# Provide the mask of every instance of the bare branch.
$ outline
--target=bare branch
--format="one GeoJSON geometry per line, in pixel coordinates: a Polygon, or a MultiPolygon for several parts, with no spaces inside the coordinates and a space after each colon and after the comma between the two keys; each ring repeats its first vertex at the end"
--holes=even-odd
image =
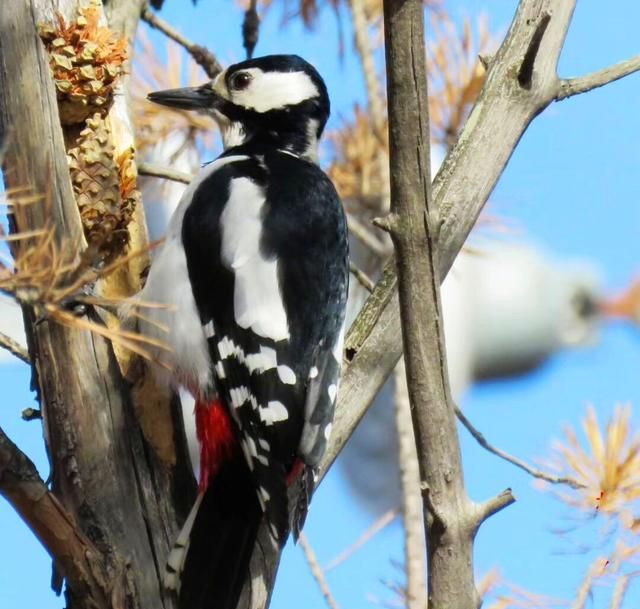
{"type": "Polygon", "coordinates": [[[0,332],[0,348],[6,349],[8,351],[14,356],[22,361],[27,364],[31,364],[29,356],[28,351],[24,348],[16,341],[9,336],[5,334],[0,332]]]}
{"type": "Polygon", "coordinates": [[[509,487],[501,493],[479,505],[476,517],[476,522],[477,526],[493,515],[515,502],[516,498],[512,495],[512,491],[509,487]]]}
{"type": "Polygon", "coordinates": [[[378,76],[372,43],[369,31],[370,25],[368,21],[363,0],[350,0],[349,5],[352,15],[354,31],[354,38],[356,49],[360,58],[365,81],[369,111],[375,129],[381,130],[384,124],[385,114],[383,95],[378,76]]]}
{"type": "Polygon", "coordinates": [[[603,565],[606,565],[606,559],[599,557],[589,567],[577,592],[577,595],[570,609],[586,609],[588,601],[592,594],[592,589],[594,582],[603,572],[603,565]]]}
{"type": "Polygon", "coordinates": [[[624,574],[619,576],[614,587],[610,602],[609,609],[620,609],[624,600],[628,588],[630,583],[631,576],[627,574],[624,574]]]}
{"type": "Polygon", "coordinates": [[[70,515],[45,485],[32,462],[6,435],[0,427],[0,492],[30,528],[56,563],[57,567],[76,593],[86,595],[87,600],[91,599],[93,603],[86,606],[99,607],[111,607],[110,599],[109,580],[99,552],[81,532],[70,515]]]}
{"type": "Polygon", "coordinates": [[[534,32],[530,40],[518,73],[518,81],[521,87],[525,89],[531,89],[533,74],[541,43],[546,30],[551,20],[551,16],[549,12],[543,12],[539,17],[536,24],[534,32]]]}
{"type": "MultiPolygon", "coordinates": [[[[459,441],[448,379],[440,297],[437,240],[437,212],[431,187],[429,150],[430,134],[425,57],[423,10],[422,0],[383,0],[387,79],[391,192],[391,213],[385,218],[395,247],[402,336],[407,382],[422,490],[424,524],[428,557],[428,604],[433,607],[476,607],[479,599],[475,588],[473,564],[473,543],[475,532],[481,521],[465,490],[459,441]]],[[[413,590],[418,599],[425,605],[423,591],[413,590]]]]}
{"type": "Polygon", "coordinates": [[[242,31],[243,45],[246,51],[248,60],[252,58],[255,47],[258,41],[260,21],[256,8],[257,4],[257,0],[250,0],[249,6],[245,13],[242,25],[242,31]]]}
{"type": "Polygon", "coordinates": [[[402,358],[394,371],[395,385],[395,417],[398,442],[398,458],[400,473],[405,544],[406,604],[407,609],[423,609],[427,606],[426,559],[421,490],[418,458],[411,417],[411,412],[404,361],[402,358]]]}
{"type": "Polygon", "coordinates": [[[332,595],[324,572],[305,534],[301,532],[298,539],[298,542],[304,554],[314,578],[318,584],[327,604],[330,609],[340,609],[332,595]]]}
{"type": "Polygon", "coordinates": [[[560,101],[572,96],[584,93],[600,87],[625,77],[640,70],[640,55],[582,77],[564,79],[560,81],[559,90],[555,100],[560,101]]]}
{"type": "Polygon", "coordinates": [[[350,261],[350,272],[367,291],[372,292],[375,286],[374,282],[361,270],[357,267],[353,261],[350,261]]]}
{"type": "Polygon", "coordinates": [[[179,171],[157,164],[145,162],[138,163],[138,173],[142,175],[161,178],[186,184],[188,184],[193,180],[194,176],[191,174],[179,171]]]}
{"type": "Polygon", "coordinates": [[[347,214],[347,220],[350,233],[356,238],[372,252],[380,257],[386,258],[391,253],[388,247],[378,239],[375,236],[370,229],[363,224],[352,214],[347,214]]]}
{"type": "Polygon", "coordinates": [[[458,419],[480,445],[493,454],[521,469],[532,476],[553,484],[564,484],[576,489],[586,488],[582,484],[571,478],[554,476],[532,467],[520,459],[511,455],[500,449],[495,447],[488,442],[483,434],[477,429],[457,406],[455,406],[455,412],[458,419]]]}
{"type": "Polygon", "coordinates": [[[395,520],[399,513],[398,509],[392,508],[383,514],[377,519],[360,535],[356,541],[344,550],[327,564],[324,569],[327,572],[334,569],[348,559],[378,533],[395,520]]]}
{"type": "Polygon", "coordinates": [[[213,78],[223,70],[222,66],[214,55],[206,48],[191,42],[166,22],[156,15],[146,3],[142,10],[141,15],[142,19],[152,27],[160,31],[183,47],[204,70],[209,77],[213,78]]]}
{"type": "MultiPolygon", "coordinates": [[[[443,280],[464,243],[487,199],[529,123],[558,96],[557,64],[575,6],[575,0],[521,0],[509,31],[493,60],[482,91],[454,147],[450,150],[433,183],[434,206],[438,211],[441,222],[438,238],[438,279],[443,280]],[[551,14],[551,19],[540,42],[534,64],[533,87],[529,90],[523,89],[517,79],[519,64],[529,48],[539,20],[544,14],[551,14]]],[[[344,372],[332,438],[321,469],[322,475],[337,455],[402,354],[395,261],[390,261],[385,268],[383,275],[350,330],[345,342],[348,365],[344,372]]]]}

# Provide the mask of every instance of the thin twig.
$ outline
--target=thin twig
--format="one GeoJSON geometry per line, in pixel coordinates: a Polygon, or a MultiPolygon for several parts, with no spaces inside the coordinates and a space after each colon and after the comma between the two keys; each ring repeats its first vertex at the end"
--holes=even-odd
{"type": "Polygon", "coordinates": [[[332,595],[327,582],[325,574],[318,560],[316,555],[309,542],[305,534],[301,532],[298,539],[298,542],[304,554],[314,578],[318,584],[324,598],[330,609],[340,609],[332,595]]]}
{"type": "Polygon", "coordinates": [[[380,257],[385,258],[391,253],[389,247],[376,238],[374,234],[352,214],[347,214],[348,227],[351,234],[356,238],[372,252],[380,257]]]}
{"type": "Polygon", "coordinates": [[[561,80],[556,100],[560,101],[572,96],[584,93],[608,84],[640,70],[640,55],[629,59],[582,77],[572,78],[561,80]]]}
{"type": "MultiPolygon", "coordinates": [[[[351,10],[353,23],[355,46],[360,59],[367,93],[368,109],[376,136],[382,141],[386,117],[383,91],[379,80],[371,38],[369,24],[363,0],[350,0],[349,5],[351,10]]],[[[381,209],[388,210],[390,201],[389,184],[389,164],[388,155],[383,146],[379,146],[376,160],[380,174],[383,187],[381,199],[381,209]]]]}
{"type": "Polygon", "coordinates": [[[250,4],[245,13],[242,28],[243,45],[247,54],[247,59],[251,59],[253,55],[254,50],[259,38],[259,32],[260,20],[257,11],[257,0],[250,0],[250,4]]]}
{"type": "Polygon", "coordinates": [[[593,582],[603,573],[602,565],[605,564],[605,559],[601,558],[597,558],[590,566],[584,577],[582,582],[577,592],[576,597],[570,609],[584,609],[592,593],[593,582]]]}
{"type": "Polygon", "coordinates": [[[209,77],[213,78],[223,70],[222,66],[211,52],[206,48],[191,42],[166,22],[159,18],[146,3],[142,9],[141,15],[142,19],[152,27],[160,31],[183,47],[204,70],[209,77]]]}
{"type": "Polygon", "coordinates": [[[138,173],[142,175],[161,178],[186,184],[188,184],[192,181],[194,176],[188,173],[179,171],[157,164],[142,162],[138,164],[138,173]]]}
{"type": "Polygon", "coordinates": [[[405,601],[407,609],[423,609],[427,606],[426,555],[419,463],[412,424],[410,402],[407,388],[406,371],[403,357],[394,370],[395,388],[395,411],[396,431],[398,442],[398,458],[400,473],[400,482],[402,498],[402,510],[404,527],[406,587],[405,601]]]}
{"type": "Polygon", "coordinates": [[[473,425],[456,404],[455,413],[459,420],[468,431],[481,446],[490,452],[519,468],[536,478],[546,481],[553,484],[564,484],[576,489],[586,488],[574,479],[567,477],[560,477],[551,475],[536,469],[532,467],[523,461],[490,444],[482,433],[477,429],[473,425]]]}
{"type": "Polygon", "coordinates": [[[334,569],[356,553],[359,549],[376,536],[381,531],[395,520],[400,512],[399,508],[391,508],[374,521],[372,525],[367,528],[365,532],[348,547],[341,552],[333,559],[327,565],[324,569],[326,573],[334,569]]]}
{"type": "Polygon", "coordinates": [[[355,46],[361,62],[366,87],[369,111],[375,129],[380,133],[385,121],[384,98],[378,75],[373,48],[369,31],[369,24],[366,14],[364,0],[350,0],[349,5],[352,15],[355,46]]]}
{"type": "Polygon", "coordinates": [[[620,609],[621,606],[626,594],[630,581],[630,577],[628,574],[624,574],[619,576],[614,587],[611,598],[609,609],[620,609]]]}
{"type": "Polygon", "coordinates": [[[9,336],[5,334],[0,332],[0,348],[6,349],[8,351],[17,358],[27,364],[30,364],[30,360],[29,356],[28,351],[24,348],[16,341],[9,336]]]}
{"type": "Polygon", "coordinates": [[[371,280],[367,274],[357,267],[353,261],[350,261],[350,272],[357,280],[367,291],[371,293],[375,287],[375,283],[371,280]]]}

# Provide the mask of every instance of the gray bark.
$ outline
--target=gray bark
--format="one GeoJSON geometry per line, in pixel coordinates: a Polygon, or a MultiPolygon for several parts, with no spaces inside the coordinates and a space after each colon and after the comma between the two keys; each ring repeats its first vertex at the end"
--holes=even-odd
{"type": "MultiPolygon", "coordinates": [[[[45,321],[35,326],[33,311],[24,310],[34,379],[43,410],[45,431],[52,470],[53,490],[84,534],[100,552],[107,578],[105,593],[99,600],[67,586],[68,607],[174,607],[173,599],[165,597],[160,580],[166,556],[189,496],[190,474],[178,475],[178,466],[160,462],[148,446],[133,411],[128,383],[123,379],[110,343],[100,337],[45,321]]],[[[37,33],[36,24],[50,19],[56,9],[68,14],[77,6],[73,0],[18,0],[0,3],[0,131],[9,138],[4,167],[8,187],[29,185],[35,193],[50,193],[52,218],[59,240],[64,236],[81,241],[82,229],[68,173],[63,132],[59,122],[56,99],[46,55],[37,33]]],[[[117,27],[129,34],[135,29],[140,1],[112,0],[109,4],[112,14],[118,16],[117,27]]],[[[18,231],[42,227],[46,220],[44,206],[32,205],[28,225],[15,227],[18,231]]],[[[63,564],[57,564],[62,576],[66,575],[63,564]]]]}

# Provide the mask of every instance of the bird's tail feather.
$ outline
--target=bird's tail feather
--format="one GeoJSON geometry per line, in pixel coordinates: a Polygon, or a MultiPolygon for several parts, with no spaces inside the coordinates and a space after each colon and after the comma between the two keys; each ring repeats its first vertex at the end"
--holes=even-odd
{"type": "Polygon", "coordinates": [[[236,453],[232,459],[224,463],[204,493],[200,494],[169,556],[165,584],[179,593],[179,609],[236,609],[245,578],[249,572],[249,565],[262,515],[248,467],[242,455],[236,453]]]}

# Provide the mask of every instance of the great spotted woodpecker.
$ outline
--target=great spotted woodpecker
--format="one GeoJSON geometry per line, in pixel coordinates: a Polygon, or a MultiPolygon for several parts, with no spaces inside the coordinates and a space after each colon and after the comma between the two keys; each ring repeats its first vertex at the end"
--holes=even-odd
{"type": "Polygon", "coordinates": [[[172,218],[165,243],[152,264],[141,299],[170,306],[151,309],[141,331],[169,345],[171,351],[156,353],[174,372],[164,380],[189,388],[196,400],[196,425],[201,451],[198,498],[169,557],[165,585],[179,591],[182,609],[235,609],[260,522],[265,519],[275,544],[284,545],[291,528],[296,536],[304,523],[314,476],[330,435],[340,373],[348,282],[348,244],[346,223],[340,200],[330,180],[318,166],[317,147],[331,108],[323,79],[311,65],[295,55],[273,55],[234,64],[204,86],[150,93],[149,100],[175,108],[199,110],[211,114],[221,128],[225,150],[216,160],[205,166],[186,190],[172,218]],[[305,496],[288,506],[287,488],[295,480],[305,496]]]}

